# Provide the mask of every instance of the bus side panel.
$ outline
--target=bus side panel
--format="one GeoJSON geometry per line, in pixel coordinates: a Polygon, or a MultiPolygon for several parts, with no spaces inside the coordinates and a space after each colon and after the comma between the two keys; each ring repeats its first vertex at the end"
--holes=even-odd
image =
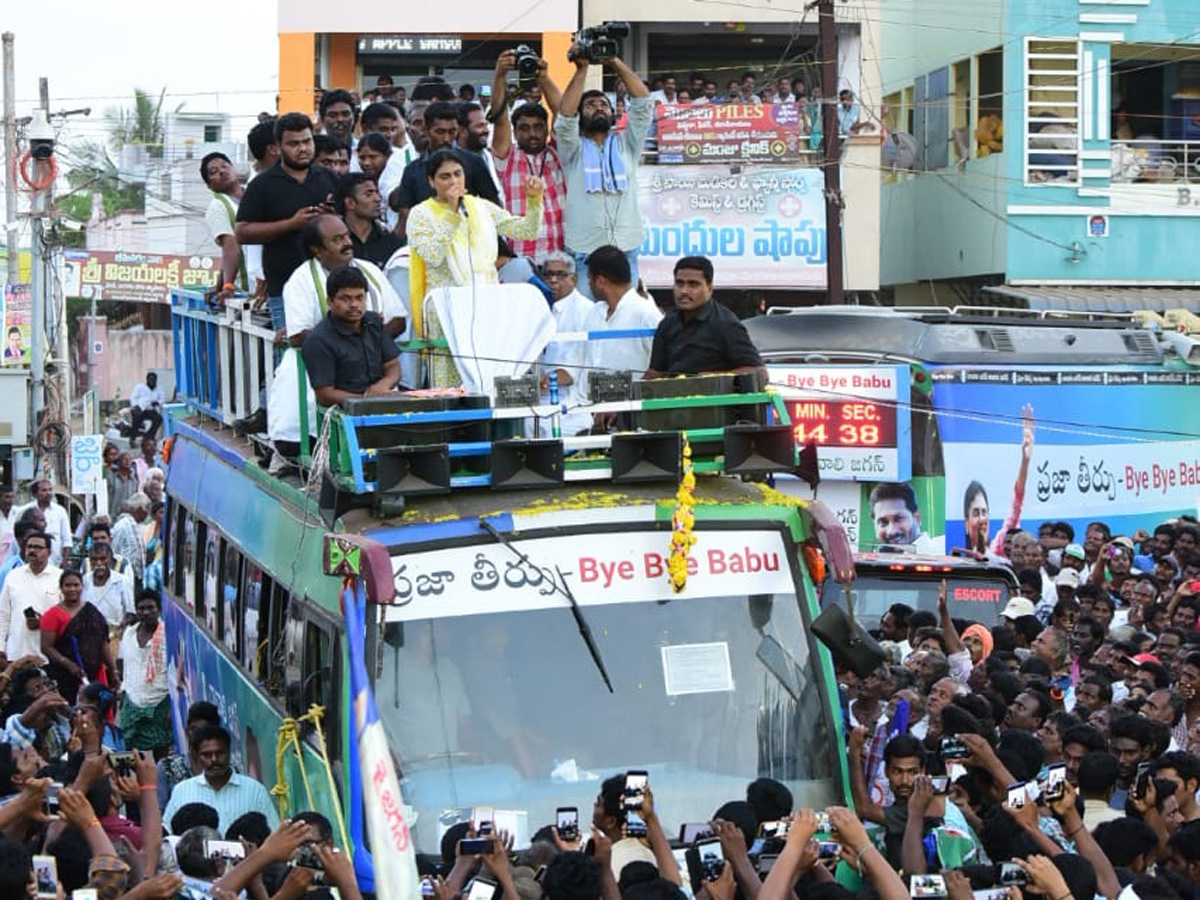
{"type": "MultiPolygon", "coordinates": [[[[195,622],[187,608],[166,594],[163,611],[167,637],[167,667],[171,701],[172,724],[178,746],[186,747],[185,729],[188,709],[192,703],[204,700],[216,705],[224,726],[232,734],[231,763],[238,772],[261,781],[269,790],[279,782],[275,753],[284,716],[195,622]]],[[[304,744],[304,769],[302,773],[294,748],[286,748],[284,773],[289,789],[290,813],[310,809],[331,812],[338,799],[330,793],[320,757],[304,744]]]]}
{"type": "Polygon", "coordinates": [[[1015,483],[1021,459],[1022,406],[1031,404],[1035,420],[1035,443],[1025,488],[1021,521],[1025,527],[1049,520],[1067,520],[1075,529],[1076,541],[1081,543],[1088,521],[1106,522],[1115,534],[1131,535],[1139,528],[1150,530],[1164,520],[1185,513],[1196,514],[1200,490],[1200,409],[1183,374],[1110,369],[1104,372],[991,372],[1002,380],[983,383],[936,379],[934,393],[944,451],[946,530],[948,546],[966,546],[964,505],[973,482],[984,487],[989,510],[989,539],[998,533],[1013,505],[1015,483]],[[1011,383],[1037,374],[1050,384],[1011,383]],[[1173,377],[1180,383],[1141,383],[1148,379],[1173,377]],[[1105,383],[1057,383],[1091,379],[1105,383]],[[1120,383],[1134,378],[1140,383],[1120,383]]]}

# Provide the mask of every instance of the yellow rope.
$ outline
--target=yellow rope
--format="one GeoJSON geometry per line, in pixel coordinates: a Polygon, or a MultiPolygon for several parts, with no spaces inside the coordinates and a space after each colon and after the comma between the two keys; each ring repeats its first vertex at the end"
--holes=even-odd
{"type": "Polygon", "coordinates": [[[323,707],[317,704],[312,704],[309,709],[308,713],[301,717],[300,721],[306,721],[313,724],[318,741],[320,756],[324,767],[343,848],[347,852],[352,851],[341,807],[340,799],[331,767],[322,722],[325,711],[323,707]]]}
{"type": "Polygon", "coordinates": [[[298,764],[305,789],[310,810],[315,808],[299,740],[299,723],[295,719],[285,718],[281,723],[278,733],[276,756],[277,783],[270,792],[275,798],[281,818],[287,818],[290,808],[290,789],[286,781],[285,768],[285,754],[289,745],[295,749],[298,764]]]}

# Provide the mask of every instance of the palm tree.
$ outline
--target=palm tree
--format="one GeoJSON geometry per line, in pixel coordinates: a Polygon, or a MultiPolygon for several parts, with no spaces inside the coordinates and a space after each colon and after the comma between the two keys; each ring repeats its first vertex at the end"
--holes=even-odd
{"type": "MultiPolygon", "coordinates": [[[[109,144],[114,151],[119,154],[123,146],[132,145],[144,147],[151,158],[161,158],[163,152],[164,124],[163,118],[164,88],[155,101],[148,92],[141,89],[134,89],[134,107],[111,107],[104,113],[110,128],[109,144]]],[[[183,108],[181,103],[175,111],[183,108]]]]}

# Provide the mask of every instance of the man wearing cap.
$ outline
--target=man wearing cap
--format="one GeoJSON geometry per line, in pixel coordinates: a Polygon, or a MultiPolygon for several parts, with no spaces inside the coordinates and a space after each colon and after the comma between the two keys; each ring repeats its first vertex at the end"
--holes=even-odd
{"type": "Polygon", "coordinates": [[[1075,591],[1080,585],[1081,581],[1079,572],[1072,568],[1063,568],[1053,579],[1057,594],[1059,599],[1075,599],[1075,591]]]}
{"type": "Polygon", "coordinates": [[[1134,548],[1132,540],[1125,536],[1119,536],[1102,546],[1096,563],[1092,567],[1089,577],[1090,582],[1103,586],[1115,596],[1120,596],[1122,584],[1130,577],[1143,574],[1133,567],[1134,548]]]}
{"type": "Polygon", "coordinates": [[[1074,543],[1070,543],[1063,548],[1061,558],[1061,568],[1066,569],[1068,568],[1080,573],[1082,579],[1082,573],[1086,564],[1084,548],[1080,544],[1074,543]]]}
{"type": "Polygon", "coordinates": [[[1020,596],[1014,596],[1009,601],[999,615],[1008,621],[1005,623],[1009,625],[1015,624],[1016,620],[1024,616],[1031,616],[1035,614],[1035,605],[1029,600],[1020,596]]]}

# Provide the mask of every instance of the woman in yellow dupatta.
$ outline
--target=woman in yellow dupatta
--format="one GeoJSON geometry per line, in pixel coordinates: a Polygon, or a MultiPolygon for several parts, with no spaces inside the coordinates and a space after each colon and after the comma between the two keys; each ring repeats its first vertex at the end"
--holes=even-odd
{"type": "MultiPolygon", "coordinates": [[[[531,175],[523,182],[528,206],[525,216],[520,218],[489,202],[466,193],[464,167],[454,151],[440,150],[431,155],[427,165],[427,172],[434,195],[411,210],[406,227],[410,252],[410,291],[414,336],[431,340],[443,337],[443,329],[435,314],[423,320],[423,300],[431,289],[478,284],[491,285],[499,283],[496,266],[498,235],[534,239],[542,226],[544,184],[540,178],[531,175]]],[[[430,385],[436,387],[456,386],[461,383],[453,358],[443,350],[432,352],[430,362],[430,385]]]]}

